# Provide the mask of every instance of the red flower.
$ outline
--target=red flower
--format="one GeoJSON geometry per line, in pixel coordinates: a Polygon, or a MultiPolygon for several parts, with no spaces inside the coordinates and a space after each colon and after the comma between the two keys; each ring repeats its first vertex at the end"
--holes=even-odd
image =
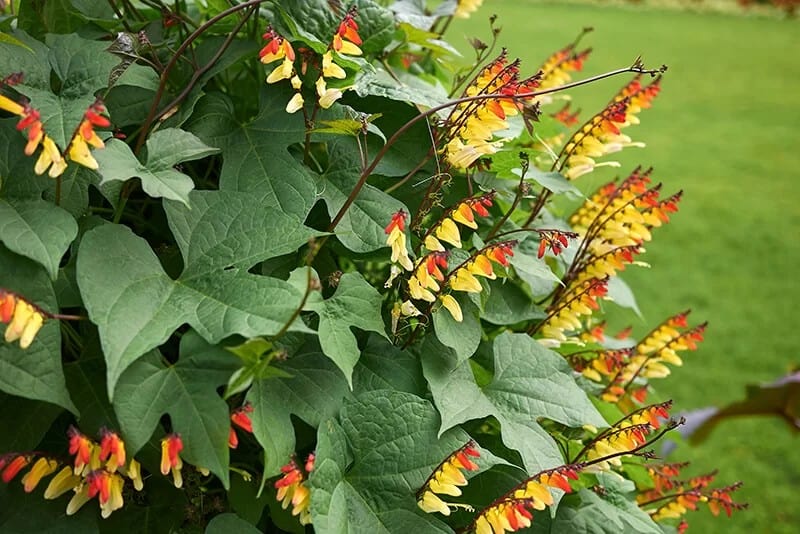
{"type": "Polygon", "coordinates": [[[162,474],[167,475],[171,470],[173,475],[174,485],[178,488],[182,487],[182,482],[181,471],[183,463],[179,455],[183,448],[182,440],[180,434],[172,433],[161,440],[162,455],[160,469],[162,474]]]}
{"type": "Polygon", "coordinates": [[[248,414],[253,413],[254,409],[250,403],[248,403],[235,410],[231,415],[231,421],[240,428],[250,433],[253,433],[252,422],[248,414]]]}
{"type": "Polygon", "coordinates": [[[85,466],[90,463],[93,450],[95,446],[94,442],[83,434],[74,426],[70,426],[67,433],[70,442],[69,453],[75,455],[74,466],[74,470],[75,474],[81,474],[85,466]]]}
{"type": "Polygon", "coordinates": [[[113,473],[118,467],[122,467],[126,461],[126,453],[124,443],[118,434],[103,427],[100,432],[101,436],[100,449],[100,461],[104,461],[108,460],[108,469],[113,473]]]}
{"type": "Polygon", "coordinates": [[[2,474],[2,480],[6,483],[10,482],[19,472],[22,469],[28,465],[32,457],[21,454],[17,454],[11,461],[6,460],[12,456],[7,456],[0,460],[0,468],[5,467],[2,474]]]}

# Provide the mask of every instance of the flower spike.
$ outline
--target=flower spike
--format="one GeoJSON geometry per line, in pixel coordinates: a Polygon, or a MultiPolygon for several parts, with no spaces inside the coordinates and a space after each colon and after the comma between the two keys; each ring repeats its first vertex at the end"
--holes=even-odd
{"type": "Polygon", "coordinates": [[[42,327],[46,317],[45,313],[37,306],[27,301],[15,293],[0,288],[0,322],[8,324],[5,331],[5,342],[11,342],[19,340],[20,348],[26,349],[30,346],[38,332],[42,327]]]}
{"type": "Polygon", "coordinates": [[[310,490],[305,483],[305,478],[314,468],[315,455],[311,452],[303,465],[304,471],[298,465],[293,457],[289,463],[281,467],[282,477],[273,484],[277,490],[276,499],[282,502],[282,508],[286,509],[291,503],[293,516],[299,516],[300,525],[306,525],[311,524],[311,515],[309,510],[310,504],[310,490]]]}
{"type": "Polygon", "coordinates": [[[467,480],[461,470],[476,471],[480,468],[472,459],[481,456],[474,441],[470,441],[452,453],[434,470],[417,493],[417,505],[427,513],[438,512],[449,516],[451,506],[436,495],[444,494],[458,497],[462,493],[459,487],[467,484],[467,480]]]}

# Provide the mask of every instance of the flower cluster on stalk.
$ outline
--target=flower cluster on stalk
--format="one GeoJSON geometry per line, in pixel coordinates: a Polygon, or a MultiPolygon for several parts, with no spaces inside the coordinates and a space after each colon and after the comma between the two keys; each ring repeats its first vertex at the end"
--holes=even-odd
{"type": "Polygon", "coordinates": [[[99,443],[86,436],[74,427],[70,427],[67,434],[69,439],[69,453],[75,456],[71,465],[64,465],[58,460],[39,453],[11,453],[0,457],[0,469],[3,481],[9,483],[19,471],[27,466],[38,456],[36,460],[22,479],[25,491],[31,493],[42,479],[61,469],[50,481],[44,493],[44,499],[54,499],[70,491],[74,493],[67,506],[66,515],[73,515],[87,502],[97,495],[103,519],[108,517],[123,506],[123,489],[126,479],[130,481],[137,492],[143,489],[140,464],[134,459],[127,460],[124,442],[116,432],[105,428],[101,429],[99,443]]]}
{"type": "Polygon", "coordinates": [[[475,442],[471,441],[452,453],[443,461],[434,470],[417,493],[417,504],[424,511],[428,513],[438,512],[446,516],[451,514],[451,507],[463,506],[443,501],[438,495],[460,496],[462,492],[460,488],[468,483],[462,470],[477,471],[479,467],[472,458],[478,458],[480,454],[476,447],[475,442]]]}
{"type": "Polygon", "coordinates": [[[276,500],[281,501],[282,509],[287,509],[290,504],[292,505],[291,515],[298,516],[301,525],[311,524],[311,515],[309,510],[311,499],[310,490],[306,483],[307,476],[314,470],[315,453],[310,453],[302,467],[298,465],[294,457],[285,465],[281,467],[282,477],[276,481],[274,485],[277,490],[276,500]]]}
{"type": "Polygon", "coordinates": [[[8,324],[4,336],[6,342],[19,341],[20,348],[27,349],[31,344],[44,323],[47,315],[40,308],[16,294],[0,288],[0,322],[8,324]]]}
{"type": "Polygon", "coordinates": [[[531,526],[533,519],[533,512],[543,510],[555,503],[550,488],[555,488],[569,494],[572,490],[570,481],[578,480],[578,473],[582,468],[582,464],[570,464],[543,471],[529,478],[518,485],[477,514],[475,518],[466,531],[478,534],[500,534],[517,531],[531,526]]]}
{"type": "Polygon", "coordinates": [[[642,86],[638,75],[634,80],[624,87],[608,104],[603,110],[591,118],[566,141],[557,162],[557,166],[567,179],[573,180],[582,175],[592,172],[596,167],[603,166],[619,167],[620,163],[613,161],[597,162],[596,159],[621,150],[626,147],[644,147],[643,143],[634,141],[628,136],[621,133],[622,129],[639,122],[637,115],[643,109],[648,108],[660,89],[660,77],[647,86],[642,86]]]}
{"type": "Polygon", "coordinates": [[[645,446],[648,442],[650,434],[662,426],[662,419],[668,420],[667,429],[675,428],[679,423],[670,419],[668,411],[673,403],[667,402],[646,406],[635,411],[620,420],[610,427],[597,434],[576,456],[576,460],[581,460],[586,462],[592,470],[607,470],[614,466],[620,466],[622,457],[628,454],[634,454],[645,446]]]}
{"type": "MultiPolygon", "coordinates": [[[[730,494],[741,488],[741,483],[715,488],[710,487],[716,476],[716,471],[687,479],[680,479],[681,471],[690,464],[684,463],[653,464],[646,467],[651,479],[651,484],[640,483],[637,502],[650,516],[656,522],[668,522],[680,519],[689,511],[697,510],[699,504],[705,503],[713,515],[717,517],[723,510],[729,518],[733,511],[745,509],[747,504],[734,502],[730,494]]],[[[681,523],[684,532],[688,526],[684,519],[681,523]]]]}
{"type": "Polygon", "coordinates": [[[269,26],[263,36],[267,43],[259,52],[260,61],[265,64],[281,61],[268,75],[266,81],[270,84],[288,79],[296,92],[286,106],[287,113],[294,113],[303,109],[305,102],[302,90],[304,77],[312,64],[318,71],[318,76],[314,84],[318,106],[324,109],[329,108],[343,96],[344,87],[328,87],[328,79],[342,80],[347,77],[347,73],[336,61],[341,56],[362,56],[360,47],[362,40],[358,33],[359,27],[356,21],[357,10],[354,5],[347,12],[340,22],[326,50],[321,56],[306,48],[302,48],[296,53],[289,40],[269,26]],[[295,66],[297,58],[300,62],[299,71],[295,66]]]}
{"type": "MultiPolygon", "coordinates": [[[[56,143],[44,130],[40,112],[26,101],[22,104],[11,98],[0,94],[0,109],[21,117],[17,125],[17,130],[26,132],[27,141],[24,152],[27,156],[33,155],[40,146],[41,150],[34,167],[35,173],[39,175],[46,173],[53,178],[61,176],[68,167],[68,159],[93,170],[98,169],[98,164],[92,155],[89,147],[104,148],[104,143],[95,131],[95,128],[106,128],[110,126],[110,121],[105,115],[107,110],[99,98],[89,106],[64,151],[59,148],[56,143]]],[[[0,88],[12,86],[22,81],[22,74],[18,73],[0,80],[0,88]]]]}
{"type": "Polygon", "coordinates": [[[446,120],[443,138],[448,140],[444,148],[444,155],[449,164],[458,169],[466,169],[481,157],[496,153],[504,144],[504,140],[495,140],[495,134],[509,128],[507,117],[518,115],[524,106],[532,102],[532,97],[513,97],[534,91],[539,85],[538,74],[525,79],[519,80],[519,60],[509,62],[506,51],[505,50],[491,63],[482,69],[464,91],[463,97],[474,97],[484,95],[498,95],[494,98],[488,97],[461,103],[453,108],[446,120]]]}

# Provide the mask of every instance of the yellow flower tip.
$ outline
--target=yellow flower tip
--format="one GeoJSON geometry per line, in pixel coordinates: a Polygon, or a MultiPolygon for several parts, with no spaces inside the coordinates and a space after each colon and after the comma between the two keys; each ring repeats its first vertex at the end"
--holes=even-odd
{"type": "Polygon", "coordinates": [[[25,108],[21,105],[5,96],[0,95],[0,108],[13,114],[20,116],[24,114],[25,108]]]}
{"type": "Polygon", "coordinates": [[[271,84],[285,79],[289,79],[292,77],[294,72],[293,61],[286,56],[283,61],[267,76],[266,83],[271,84]]]}
{"type": "Polygon", "coordinates": [[[476,277],[466,269],[462,268],[457,271],[455,275],[450,280],[450,287],[455,291],[460,291],[477,293],[482,291],[482,286],[476,277]]]}
{"type": "Polygon", "coordinates": [[[80,484],[82,479],[73,473],[73,469],[69,466],[65,466],[56,476],[51,479],[44,493],[44,498],[50,500],[54,499],[75,488],[80,484]]]}
{"type": "Polygon", "coordinates": [[[449,218],[445,218],[438,227],[435,232],[435,237],[452,245],[457,248],[461,248],[462,244],[460,238],[460,233],[457,226],[453,220],[449,218]]]}
{"type": "Polygon", "coordinates": [[[84,139],[80,136],[75,136],[72,140],[68,152],[69,159],[83,166],[93,170],[98,170],[99,166],[96,160],[92,156],[88,145],[84,139]]]}
{"type": "Polygon", "coordinates": [[[418,506],[427,513],[438,512],[446,516],[450,516],[450,509],[444,501],[443,501],[431,491],[427,490],[418,501],[418,506]]]}
{"type": "Polygon", "coordinates": [[[346,72],[340,66],[333,62],[333,54],[330,50],[324,54],[322,60],[323,77],[330,78],[342,79],[346,78],[346,72]]]}
{"type": "Polygon", "coordinates": [[[58,468],[58,462],[55,460],[42,457],[35,462],[33,466],[23,477],[21,481],[24,486],[24,491],[28,493],[32,492],[44,476],[52,474],[58,468]]]}
{"type": "Polygon", "coordinates": [[[287,104],[285,111],[290,114],[294,113],[298,111],[303,108],[304,100],[302,94],[298,92],[293,96],[287,104]]]}
{"type": "Polygon", "coordinates": [[[84,504],[90,500],[88,493],[88,485],[82,482],[79,486],[75,488],[75,493],[68,504],[66,511],[66,515],[74,515],[84,504]]]}
{"type": "Polygon", "coordinates": [[[470,206],[466,202],[462,202],[452,213],[452,219],[461,224],[473,229],[477,229],[477,224],[474,220],[474,215],[470,206]]]}
{"type": "Polygon", "coordinates": [[[471,14],[478,10],[478,9],[482,4],[484,0],[458,0],[455,12],[454,13],[454,17],[458,18],[465,19],[469,18],[471,14]]]}
{"type": "Polygon", "coordinates": [[[451,295],[445,295],[440,298],[442,304],[449,312],[455,321],[459,322],[463,322],[463,314],[460,306],[456,299],[451,295]]]}
{"type": "Polygon", "coordinates": [[[485,255],[478,255],[467,267],[468,271],[474,275],[483,276],[490,279],[496,279],[491,262],[485,255]]]}
{"type": "Polygon", "coordinates": [[[318,101],[321,108],[326,109],[330,108],[336,101],[342,98],[343,94],[342,90],[335,88],[328,88],[325,93],[321,95],[318,101]]]}
{"type": "Polygon", "coordinates": [[[427,235],[424,241],[424,246],[427,250],[437,252],[444,252],[445,249],[441,242],[432,235],[427,235]]]}
{"type": "Polygon", "coordinates": [[[138,461],[131,459],[127,469],[127,473],[126,474],[133,483],[135,491],[140,491],[144,488],[143,480],[141,474],[141,467],[138,461]]]}

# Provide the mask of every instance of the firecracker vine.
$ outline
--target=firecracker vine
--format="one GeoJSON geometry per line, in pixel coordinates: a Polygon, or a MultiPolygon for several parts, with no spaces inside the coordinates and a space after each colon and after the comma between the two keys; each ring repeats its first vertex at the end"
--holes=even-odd
{"type": "Polygon", "coordinates": [[[488,43],[472,38],[475,61],[466,65],[444,39],[453,18],[473,17],[481,1],[453,0],[428,10],[424,2],[325,1],[109,2],[8,3],[11,23],[0,35],[0,319],[6,325],[0,351],[0,389],[6,412],[0,444],[0,525],[11,532],[24,529],[241,532],[266,531],[513,532],[536,524],[555,532],[600,528],[597,509],[631,532],[661,532],[660,525],[686,530],[685,513],[705,503],[714,515],[745,508],[731,497],[740,484],[712,487],[713,474],[684,478],[685,464],[665,462],[654,447],[683,421],[670,417],[671,402],[647,403],[654,385],[703,340],[706,322],[689,324],[686,311],[669,318],[639,339],[629,329],[608,337],[604,314],[624,286],[618,274],[642,264],[646,246],[677,211],[683,192],[663,194],[651,168],[638,167],[581,198],[582,176],[622,166],[607,156],[642,145],[631,136],[659,95],[666,67],[648,68],[641,59],[611,72],[580,78],[592,49],[581,45],[590,28],[531,68],[506,49],[493,16],[488,43]],[[602,109],[585,119],[566,93],[581,85],[621,85],[602,109]],[[14,509],[31,510],[29,525],[8,514],[14,509]]]}

